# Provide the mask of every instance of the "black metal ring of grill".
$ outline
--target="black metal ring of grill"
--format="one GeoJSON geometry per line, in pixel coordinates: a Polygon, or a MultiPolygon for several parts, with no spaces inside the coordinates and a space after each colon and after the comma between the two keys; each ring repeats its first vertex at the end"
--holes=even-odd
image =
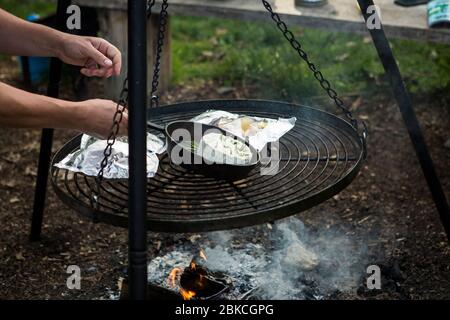
{"type": "MultiPolygon", "coordinates": [[[[365,151],[363,142],[357,131],[346,121],[332,114],[313,108],[282,102],[255,100],[213,100],[182,103],[148,109],[148,118],[157,123],[165,123],[176,120],[189,119],[209,109],[215,109],[255,116],[275,118],[296,116],[297,120],[295,127],[280,140],[280,152],[281,156],[278,174],[271,176],[261,176],[258,168],[252,171],[248,177],[232,182],[204,177],[171,164],[166,154],[162,157],[158,171],[154,178],[148,179],[147,190],[148,196],[147,225],[148,231],[169,232],[198,232],[231,229],[269,222],[295,214],[308,209],[328,199],[342,190],[355,178],[361,166],[365,151]]],[[[90,204],[91,193],[95,185],[95,178],[57,168],[53,165],[80,147],[81,134],[63,146],[54,156],[51,170],[53,187],[57,195],[66,204],[81,214],[105,223],[124,227],[128,227],[128,192],[126,180],[104,180],[100,194],[98,210],[94,210],[90,204]]]]}

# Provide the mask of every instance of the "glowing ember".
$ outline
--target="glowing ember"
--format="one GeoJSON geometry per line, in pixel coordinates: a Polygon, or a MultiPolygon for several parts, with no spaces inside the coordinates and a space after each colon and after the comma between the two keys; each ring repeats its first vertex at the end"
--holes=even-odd
{"type": "Polygon", "coordinates": [[[189,300],[196,295],[196,293],[192,291],[188,291],[183,289],[180,289],[180,292],[184,300],[189,300]]]}
{"type": "Polygon", "coordinates": [[[207,261],[207,258],[203,250],[200,250],[199,254],[201,258],[205,261],[207,261]]]}
{"type": "Polygon", "coordinates": [[[179,268],[173,268],[170,273],[168,278],[169,284],[173,287],[177,286],[176,285],[177,280],[182,272],[183,271],[179,268]]]}

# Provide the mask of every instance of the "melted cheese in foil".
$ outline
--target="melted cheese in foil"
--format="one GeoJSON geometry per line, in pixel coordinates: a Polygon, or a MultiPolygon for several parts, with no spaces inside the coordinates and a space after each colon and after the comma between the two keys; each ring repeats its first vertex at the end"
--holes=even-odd
{"type": "Polygon", "coordinates": [[[202,147],[202,156],[207,161],[219,164],[247,165],[251,163],[253,155],[250,148],[244,143],[242,141],[236,140],[232,137],[219,133],[210,133],[203,136],[201,143],[202,147]]]}

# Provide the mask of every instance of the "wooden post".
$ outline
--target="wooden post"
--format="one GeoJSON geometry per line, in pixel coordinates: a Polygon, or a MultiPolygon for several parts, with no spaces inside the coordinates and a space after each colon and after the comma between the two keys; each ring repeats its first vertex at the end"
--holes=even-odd
{"type": "MultiPolygon", "coordinates": [[[[128,52],[127,48],[128,40],[127,12],[123,10],[109,9],[98,9],[98,15],[100,31],[99,35],[114,44],[122,53],[122,74],[118,77],[112,77],[105,80],[105,87],[104,98],[111,99],[116,101],[119,97],[120,92],[128,69],[128,52]]],[[[167,90],[170,84],[171,68],[171,45],[170,22],[170,17],[167,22],[163,51],[161,61],[161,66],[159,86],[159,92],[160,94],[167,90]]],[[[152,77],[153,73],[155,58],[159,17],[158,15],[153,15],[150,21],[147,25],[147,33],[148,39],[147,43],[148,79],[147,84],[149,94],[151,91],[152,77]]]]}

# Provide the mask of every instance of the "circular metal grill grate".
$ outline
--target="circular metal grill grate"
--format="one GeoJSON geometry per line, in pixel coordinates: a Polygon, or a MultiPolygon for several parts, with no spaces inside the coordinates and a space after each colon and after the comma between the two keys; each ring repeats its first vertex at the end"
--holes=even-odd
{"type": "MultiPolygon", "coordinates": [[[[326,200],[345,188],[355,177],[360,167],[364,154],[362,141],[355,129],[347,122],[336,116],[316,109],[279,102],[251,100],[217,100],[186,103],[150,109],[148,118],[157,123],[165,123],[176,120],[189,119],[209,109],[217,109],[249,115],[274,118],[296,116],[296,126],[280,140],[280,159],[277,173],[273,175],[260,175],[260,168],[256,168],[245,178],[238,181],[219,180],[202,176],[170,163],[167,155],[163,155],[157,175],[148,181],[148,195],[147,228],[152,231],[173,232],[195,232],[227,229],[248,226],[276,220],[305,210],[326,200]]],[[[120,226],[127,226],[128,196],[127,181],[105,180],[102,185],[99,210],[94,210],[90,205],[90,197],[95,184],[95,178],[59,169],[52,165],[52,183],[57,194],[64,202],[77,211],[100,221],[120,226]]],[[[53,160],[53,164],[59,161],[79,147],[81,135],[69,142],[58,151],[53,160]]]]}

